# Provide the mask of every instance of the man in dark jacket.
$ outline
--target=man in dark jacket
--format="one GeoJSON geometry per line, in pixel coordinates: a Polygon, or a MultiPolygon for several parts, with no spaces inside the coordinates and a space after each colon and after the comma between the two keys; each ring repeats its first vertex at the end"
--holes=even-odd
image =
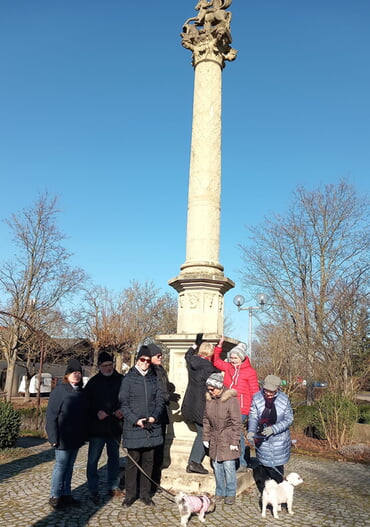
{"type": "Polygon", "coordinates": [[[99,503],[99,488],[98,463],[105,445],[108,459],[107,463],[108,475],[107,480],[108,494],[113,497],[121,497],[125,494],[119,489],[120,469],[119,452],[122,430],[122,414],[118,397],[123,376],[114,369],[113,358],[109,353],[102,351],[98,357],[99,373],[92,377],[86,385],[85,390],[88,398],[89,408],[89,445],[87,467],[87,476],[90,499],[95,503],[99,503]]]}
{"type": "Polygon", "coordinates": [[[121,404],[121,409],[124,416],[123,443],[128,452],[125,480],[126,496],[122,505],[129,508],[136,499],[137,483],[139,477],[140,500],[149,507],[155,505],[150,496],[151,484],[149,479],[139,472],[136,464],[140,465],[144,472],[151,478],[153,468],[154,448],[163,443],[162,429],[160,420],[164,406],[164,400],[162,392],[159,386],[158,379],[151,366],[151,359],[150,352],[147,346],[143,345],[139,350],[135,366],[131,368],[122,381],[119,397],[121,404]]]}

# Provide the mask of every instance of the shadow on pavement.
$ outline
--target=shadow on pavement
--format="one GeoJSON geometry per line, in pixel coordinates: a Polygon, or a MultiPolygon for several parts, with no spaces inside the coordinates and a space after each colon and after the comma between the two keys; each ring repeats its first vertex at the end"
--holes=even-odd
{"type": "Polygon", "coordinates": [[[0,482],[12,477],[17,474],[43,463],[51,461],[54,457],[54,449],[46,446],[49,445],[45,439],[39,438],[32,438],[24,437],[18,439],[15,446],[18,447],[25,448],[36,447],[41,445],[45,445],[44,449],[40,452],[17,459],[1,465],[0,482]]]}

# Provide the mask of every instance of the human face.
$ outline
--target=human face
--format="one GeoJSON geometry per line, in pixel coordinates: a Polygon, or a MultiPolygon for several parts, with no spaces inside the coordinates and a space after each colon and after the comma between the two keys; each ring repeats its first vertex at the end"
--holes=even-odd
{"type": "Polygon", "coordinates": [[[271,399],[276,395],[277,391],[277,390],[272,391],[264,389],[263,388],[263,392],[264,394],[267,399],[271,399]]]}
{"type": "Polygon", "coordinates": [[[163,355],[160,353],[157,354],[151,357],[151,360],[152,364],[157,365],[161,365],[162,363],[163,355]]]}
{"type": "Polygon", "coordinates": [[[76,385],[80,383],[82,376],[81,372],[80,371],[76,371],[71,373],[66,377],[68,378],[68,382],[73,385],[76,385]]]}
{"type": "Polygon", "coordinates": [[[213,397],[217,397],[221,394],[222,390],[222,388],[216,388],[212,386],[207,386],[207,389],[211,396],[213,397]]]}
{"type": "Polygon", "coordinates": [[[151,358],[148,356],[141,356],[137,361],[137,366],[143,371],[147,371],[149,368],[151,364],[151,358]]]}
{"type": "Polygon", "coordinates": [[[113,373],[114,368],[113,364],[114,363],[110,361],[106,361],[99,365],[99,369],[103,376],[111,376],[113,373]]]}
{"type": "Polygon", "coordinates": [[[231,363],[235,365],[237,365],[241,364],[242,361],[240,357],[231,353],[230,358],[231,363]]]}

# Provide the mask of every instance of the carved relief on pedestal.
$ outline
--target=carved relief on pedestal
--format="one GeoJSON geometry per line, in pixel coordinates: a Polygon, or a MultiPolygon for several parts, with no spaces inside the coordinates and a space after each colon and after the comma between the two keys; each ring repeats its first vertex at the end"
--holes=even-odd
{"type": "Polygon", "coordinates": [[[193,293],[193,292],[188,294],[188,301],[190,309],[197,309],[199,304],[199,294],[197,293],[193,293]]]}
{"type": "Polygon", "coordinates": [[[204,297],[205,309],[212,309],[214,301],[215,295],[216,294],[206,293],[205,293],[204,297]]]}
{"type": "Polygon", "coordinates": [[[190,18],[184,23],[183,30],[181,34],[182,40],[182,45],[193,52],[193,63],[194,67],[201,59],[217,60],[223,69],[225,60],[234,61],[238,52],[230,46],[232,40],[230,28],[230,23],[232,15],[227,9],[231,4],[233,0],[200,0],[194,8],[199,12],[198,16],[190,18]]]}
{"type": "Polygon", "coordinates": [[[183,309],[184,307],[185,298],[185,294],[183,293],[181,294],[179,294],[179,302],[178,304],[180,309],[183,309]]]}

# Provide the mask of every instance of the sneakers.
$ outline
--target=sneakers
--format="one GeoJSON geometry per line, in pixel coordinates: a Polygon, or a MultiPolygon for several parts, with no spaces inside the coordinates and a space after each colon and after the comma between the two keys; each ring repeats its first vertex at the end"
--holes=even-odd
{"type": "Polygon", "coordinates": [[[108,495],[112,497],[117,497],[121,498],[125,497],[125,492],[118,488],[116,488],[108,491],[108,495]]]}
{"type": "Polygon", "coordinates": [[[201,463],[197,463],[192,461],[187,465],[186,470],[186,472],[190,473],[207,474],[209,473],[207,469],[205,469],[201,463]]]}
{"type": "Polygon", "coordinates": [[[215,497],[215,501],[218,502],[223,501],[225,498],[225,496],[216,495],[215,497]]]}
{"type": "Polygon", "coordinates": [[[235,502],[235,497],[233,496],[228,496],[224,499],[224,503],[227,505],[233,505],[235,502]]]}

